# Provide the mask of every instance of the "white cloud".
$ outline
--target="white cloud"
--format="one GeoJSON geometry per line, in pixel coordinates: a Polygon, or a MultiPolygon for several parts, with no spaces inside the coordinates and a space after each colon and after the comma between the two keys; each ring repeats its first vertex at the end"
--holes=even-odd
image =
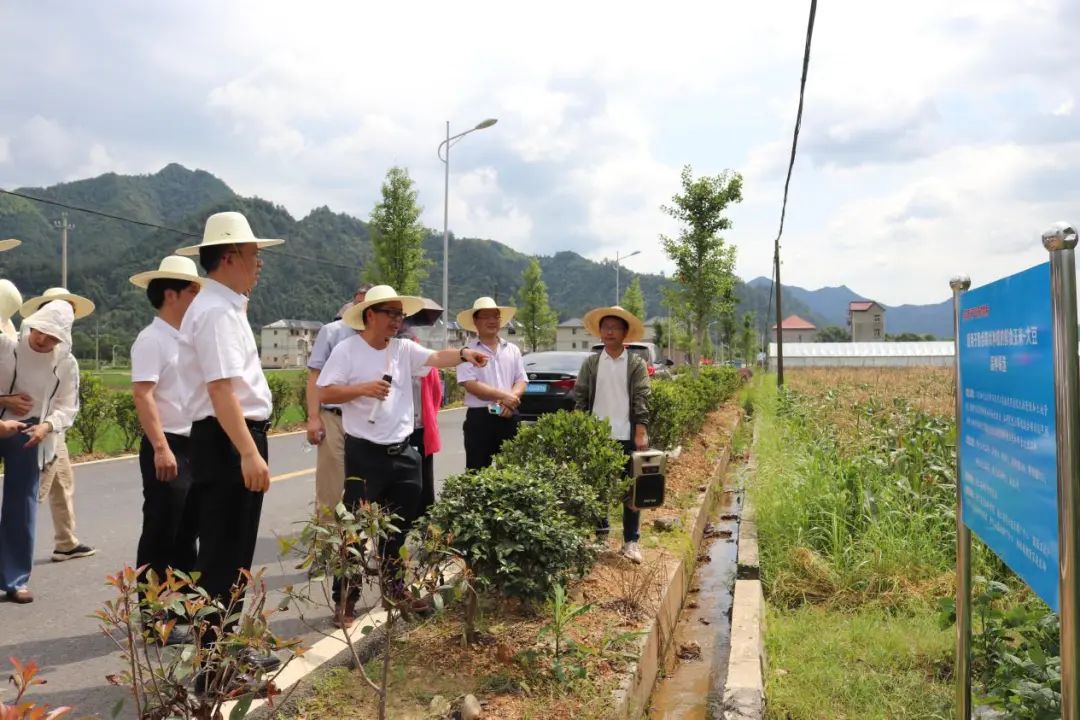
{"type": "MultiPolygon", "coordinates": [[[[171,160],[212,170],[240,192],[281,202],[298,217],[322,204],[367,218],[389,166],[406,166],[417,184],[427,226],[442,228],[444,170],[435,153],[449,118],[455,134],[490,116],[500,123],[453,146],[449,226],[458,236],[491,237],[528,252],[577,251],[595,259],[641,250],[626,266],[647,273],[669,268],[657,237],[676,230],[659,208],[679,189],[679,170],[689,162],[699,176],[733,168],[745,173],[744,203],[729,209],[736,226],[726,237],[739,248],[738,272],[748,277],[769,273],[790,147],[807,14],[804,0],[738,5],[677,0],[658,11],[655,5],[632,1],[619,7],[557,0],[538,8],[483,1],[455,14],[436,2],[369,6],[317,0],[300,11],[283,1],[159,6],[121,0],[121,9],[105,16],[89,7],[69,9],[69,24],[57,29],[47,6],[4,6],[4,20],[24,29],[0,49],[9,66],[32,53],[43,61],[0,80],[0,185],[42,184],[112,170],[148,172],[171,160]]],[[[798,161],[792,181],[784,241],[784,281],[811,287],[844,284],[889,303],[940,300],[949,274],[963,268],[979,281],[1039,259],[1027,245],[1051,219],[1078,217],[1070,167],[1080,158],[1080,132],[1074,126],[1080,52],[1068,37],[1080,14],[1067,0],[958,0],[945,7],[935,0],[915,0],[899,5],[840,0],[819,6],[798,161]]]]}

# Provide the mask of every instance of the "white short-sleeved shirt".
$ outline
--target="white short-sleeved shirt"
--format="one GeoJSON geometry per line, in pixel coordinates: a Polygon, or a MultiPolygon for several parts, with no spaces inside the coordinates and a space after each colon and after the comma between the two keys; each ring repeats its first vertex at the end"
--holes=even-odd
{"type": "MultiPolygon", "coordinates": [[[[488,355],[491,360],[483,367],[477,367],[468,362],[459,364],[456,371],[458,384],[463,384],[469,381],[478,381],[501,390],[510,391],[517,382],[526,382],[526,375],[522,354],[517,346],[499,337],[497,346],[494,350],[476,338],[469,343],[468,347],[488,355]]],[[[483,400],[466,391],[464,399],[465,405],[471,408],[485,408],[492,402],[483,400]]]]}
{"type": "Polygon", "coordinates": [[[201,290],[192,302],[185,315],[180,329],[178,367],[181,387],[186,399],[185,408],[190,419],[196,421],[212,416],[214,412],[207,388],[207,383],[228,378],[232,379],[232,387],[245,419],[263,421],[270,417],[272,406],[271,392],[262,369],[254,336],[246,316],[247,298],[212,279],[206,279],[201,290]]]}
{"type": "Polygon", "coordinates": [[[380,444],[393,444],[403,442],[413,431],[414,416],[412,378],[425,375],[429,372],[425,364],[434,352],[408,339],[392,339],[387,349],[375,350],[359,333],[339,343],[332,351],[318,378],[317,384],[321,387],[337,385],[350,385],[373,381],[388,373],[392,377],[390,394],[382,401],[367,397],[357,398],[342,405],[342,424],[346,434],[380,444]],[[376,405],[380,406],[374,415],[374,422],[369,422],[371,411],[376,405]]]}
{"type": "Polygon", "coordinates": [[[130,350],[132,382],[155,382],[153,393],[163,432],[185,436],[190,435],[191,421],[185,410],[178,371],[179,331],[157,316],[151,323],[140,332],[130,350]]]}
{"type": "Polygon", "coordinates": [[[613,358],[604,350],[600,350],[593,404],[593,415],[599,418],[606,418],[611,426],[612,438],[616,440],[631,440],[630,414],[630,406],[628,380],[629,364],[628,359],[629,353],[625,348],[618,358],[613,358]]]}

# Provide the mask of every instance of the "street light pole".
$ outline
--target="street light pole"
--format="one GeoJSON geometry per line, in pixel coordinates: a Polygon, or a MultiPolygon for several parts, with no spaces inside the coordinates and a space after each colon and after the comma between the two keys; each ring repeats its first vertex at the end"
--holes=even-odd
{"type": "Polygon", "coordinates": [[[637,250],[626,255],[620,256],[619,252],[616,252],[615,261],[616,280],[615,293],[615,305],[618,306],[620,302],[620,279],[619,275],[620,271],[620,260],[624,260],[635,255],[640,254],[641,250],[637,250]]]}
{"type": "Polygon", "coordinates": [[[481,122],[474,127],[453,137],[450,136],[450,123],[446,120],[446,138],[438,147],[437,153],[440,159],[444,164],[444,222],[443,245],[443,287],[442,300],[444,316],[443,347],[449,347],[449,324],[448,277],[449,256],[448,237],[448,207],[450,147],[453,141],[457,140],[474,131],[488,128],[497,123],[497,119],[491,117],[481,122]],[[445,157],[441,153],[445,145],[445,157]]]}

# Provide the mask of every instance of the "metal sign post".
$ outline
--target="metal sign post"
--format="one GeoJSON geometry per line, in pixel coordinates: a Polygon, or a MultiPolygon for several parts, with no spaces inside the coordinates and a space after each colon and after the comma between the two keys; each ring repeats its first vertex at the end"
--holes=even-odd
{"type": "Polygon", "coordinates": [[[971,718],[972,706],[970,654],[971,632],[971,533],[963,520],[963,494],[961,480],[960,439],[961,435],[962,387],[960,372],[960,295],[970,287],[970,277],[957,275],[950,279],[950,286],[953,292],[955,388],[957,506],[956,511],[956,635],[955,651],[956,717],[965,720],[971,718]]]}
{"type": "Polygon", "coordinates": [[[1049,251],[1053,318],[1054,389],[1056,410],[1057,478],[1059,508],[1058,517],[1059,551],[1058,564],[1060,595],[1060,639],[1062,720],[1080,720],[1080,680],[1077,676],[1080,653],[1080,636],[1077,613],[1080,600],[1080,576],[1078,572],[1077,553],[1080,549],[1077,503],[1080,499],[1080,401],[1077,396],[1080,386],[1078,374],[1077,290],[1074,250],[1077,243],[1077,231],[1065,223],[1058,223],[1042,235],[1043,246],[1049,251]]]}

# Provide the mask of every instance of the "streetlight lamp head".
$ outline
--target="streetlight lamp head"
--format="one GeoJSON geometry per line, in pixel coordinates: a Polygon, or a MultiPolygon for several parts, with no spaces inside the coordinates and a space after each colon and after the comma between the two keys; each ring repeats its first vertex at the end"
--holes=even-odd
{"type": "Polygon", "coordinates": [[[484,120],[475,126],[474,130],[479,130],[488,128],[496,124],[499,121],[495,118],[489,118],[484,120]]]}

